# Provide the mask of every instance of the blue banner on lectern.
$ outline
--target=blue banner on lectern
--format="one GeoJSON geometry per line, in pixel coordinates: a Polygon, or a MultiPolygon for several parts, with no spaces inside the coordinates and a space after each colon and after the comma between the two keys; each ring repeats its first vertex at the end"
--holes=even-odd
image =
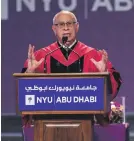
{"type": "Polygon", "coordinates": [[[19,111],[70,111],[76,111],[81,110],[85,111],[90,110],[104,110],[104,78],[62,78],[58,77],[60,78],[47,78],[39,79],[41,78],[31,79],[27,78],[27,79],[20,78],[18,82],[19,86],[18,94],[19,106],[19,111]]]}

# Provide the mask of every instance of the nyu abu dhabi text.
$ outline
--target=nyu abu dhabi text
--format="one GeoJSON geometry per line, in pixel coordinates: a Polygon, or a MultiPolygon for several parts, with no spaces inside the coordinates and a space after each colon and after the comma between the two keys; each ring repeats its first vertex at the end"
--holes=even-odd
{"type": "Polygon", "coordinates": [[[51,104],[66,103],[96,103],[97,101],[97,96],[59,96],[55,97],[57,96],[44,97],[40,96],[42,97],[35,97],[35,95],[25,95],[25,105],[30,105],[41,104],[45,103],[43,104],[51,104]]]}

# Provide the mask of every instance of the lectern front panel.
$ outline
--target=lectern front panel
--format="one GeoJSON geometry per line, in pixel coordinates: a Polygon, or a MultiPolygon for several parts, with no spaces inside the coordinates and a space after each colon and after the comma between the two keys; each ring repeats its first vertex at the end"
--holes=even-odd
{"type": "Polygon", "coordinates": [[[35,126],[35,131],[34,135],[35,140],[33,141],[92,141],[92,125],[90,120],[79,120],[81,121],[75,120],[68,120],[50,121],[52,120],[47,121],[43,121],[39,120],[41,121],[36,121],[35,126]],[[37,134],[38,133],[40,134],[37,134]]]}

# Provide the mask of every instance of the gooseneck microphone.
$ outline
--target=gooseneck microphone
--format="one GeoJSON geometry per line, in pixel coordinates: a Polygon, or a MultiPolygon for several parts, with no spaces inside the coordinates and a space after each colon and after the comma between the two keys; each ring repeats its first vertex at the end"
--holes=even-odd
{"type": "Polygon", "coordinates": [[[61,48],[61,46],[49,52],[45,55],[44,62],[44,73],[47,73],[47,61],[46,63],[47,56],[51,54],[57,50],[61,48]]]}
{"type": "Polygon", "coordinates": [[[79,72],[82,72],[80,59],[80,55],[75,51],[73,49],[69,48],[69,50],[73,51],[73,52],[78,56],[79,60],[78,64],[79,62],[79,72]]]}
{"type": "MultiPolygon", "coordinates": [[[[47,56],[51,55],[52,53],[63,47],[64,46],[61,46],[49,52],[45,55],[44,62],[44,73],[47,73],[47,61],[46,63],[47,56]]],[[[62,42],[65,43],[63,45],[67,42],[68,38],[68,37],[63,36],[62,38],[62,42]]]]}
{"type": "MultiPolygon", "coordinates": [[[[66,49],[67,53],[67,58],[68,56],[68,50],[71,50],[72,51],[78,56],[79,60],[79,72],[83,71],[82,70],[81,67],[80,56],[77,52],[72,49],[67,47],[68,46],[65,46],[67,50],[66,49]]],[[[68,38],[67,36],[63,36],[62,40],[63,44],[63,45],[67,42],[68,38]]]]}
{"type": "MultiPolygon", "coordinates": [[[[68,60],[68,47],[65,46],[65,44],[67,42],[68,38],[67,36],[63,36],[62,39],[63,49],[65,47],[66,51],[66,54],[65,55],[68,60]]],[[[67,72],[69,72],[68,65],[67,67],[67,72]]]]}
{"type": "Polygon", "coordinates": [[[67,36],[63,36],[62,39],[63,46],[66,42],[67,42],[68,38],[67,36]]]}

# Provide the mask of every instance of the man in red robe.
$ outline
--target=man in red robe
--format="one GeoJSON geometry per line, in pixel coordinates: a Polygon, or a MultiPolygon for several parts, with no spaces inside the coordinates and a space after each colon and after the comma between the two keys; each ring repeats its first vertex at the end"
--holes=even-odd
{"type": "MultiPolygon", "coordinates": [[[[28,54],[28,58],[25,63],[22,72],[29,73],[75,73],[96,72],[104,72],[108,71],[110,74],[110,80],[112,91],[112,96],[111,100],[114,99],[118,92],[121,82],[120,74],[114,69],[111,63],[108,59],[108,55],[106,51],[104,50],[99,51],[94,48],[90,47],[79,41],[76,37],[77,33],[79,29],[79,24],[75,15],[72,13],[68,11],[61,11],[54,16],[53,21],[52,29],[57,39],[57,41],[48,46],[34,52],[34,46],[30,45],[29,44],[28,54]]],[[[24,116],[24,119],[28,120],[27,116],[24,116]]]]}

